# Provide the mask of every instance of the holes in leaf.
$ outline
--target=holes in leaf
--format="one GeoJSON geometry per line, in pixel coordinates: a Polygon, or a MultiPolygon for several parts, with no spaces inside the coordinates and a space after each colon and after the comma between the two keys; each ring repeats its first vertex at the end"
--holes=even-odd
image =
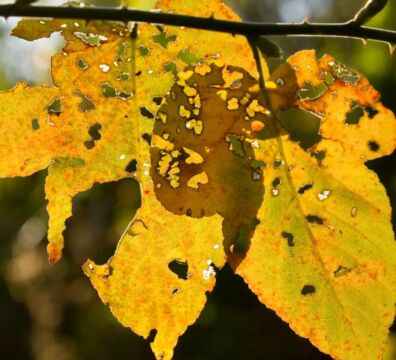
{"type": "Polygon", "coordinates": [[[316,292],[316,288],[312,285],[308,284],[306,285],[304,285],[301,291],[301,294],[305,296],[314,294],[316,292]]]}
{"type": "Polygon", "coordinates": [[[294,245],[294,235],[291,233],[284,231],[282,231],[281,235],[285,240],[286,238],[289,247],[293,247],[294,245]]]}
{"type": "Polygon", "coordinates": [[[150,146],[151,144],[152,136],[150,134],[146,133],[145,132],[142,136],[143,140],[147,142],[150,146]]]}
{"type": "Polygon", "coordinates": [[[369,141],[368,144],[369,149],[374,152],[378,151],[380,147],[378,143],[375,141],[369,141]]]}
{"type": "Polygon", "coordinates": [[[84,142],[85,147],[89,150],[92,149],[95,145],[95,141],[91,140],[87,141],[84,142]]]}
{"type": "Polygon", "coordinates": [[[360,107],[358,102],[354,100],[351,103],[351,111],[349,111],[346,115],[345,123],[348,124],[358,124],[360,120],[360,118],[364,115],[364,111],[362,107],[360,107]]]}
{"type": "Polygon", "coordinates": [[[101,136],[100,131],[102,127],[102,125],[98,123],[97,123],[93,125],[92,125],[89,130],[88,132],[90,136],[91,136],[94,141],[100,140],[101,136]]]}
{"type": "Polygon", "coordinates": [[[82,58],[78,58],[77,61],[77,65],[79,69],[84,70],[88,68],[88,65],[86,61],[82,58]]]}
{"type": "Polygon", "coordinates": [[[359,73],[343,64],[335,62],[331,62],[328,64],[332,67],[333,73],[338,79],[342,79],[343,80],[345,84],[352,85],[357,85],[358,81],[360,80],[360,76],[359,73]]]}
{"type": "Polygon", "coordinates": [[[139,108],[141,115],[150,119],[153,119],[154,118],[154,114],[150,112],[147,108],[148,107],[142,106],[139,107],[139,108]]]}
{"type": "Polygon", "coordinates": [[[336,277],[337,278],[347,274],[348,273],[352,270],[352,269],[345,267],[341,265],[337,268],[338,269],[334,271],[334,277],[336,277]]]}
{"type": "Polygon", "coordinates": [[[312,154],[317,160],[321,161],[325,159],[326,155],[326,151],[325,150],[321,150],[316,152],[313,152],[312,154]]]}
{"type": "Polygon", "coordinates": [[[169,43],[173,41],[176,41],[177,37],[177,35],[171,35],[167,36],[167,33],[161,29],[161,32],[158,34],[153,36],[152,38],[154,42],[158,44],[165,49],[167,48],[169,43]]]}
{"type": "Polygon", "coordinates": [[[181,60],[188,65],[192,65],[197,64],[200,60],[200,58],[195,54],[191,52],[187,49],[184,49],[178,53],[177,58],[181,60]]]}
{"type": "Polygon", "coordinates": [[[147,339],[150,343],[154,342],[155,337],[157,334],[157,329],[152,329],[149,334],[147,338],[147,339]]]}
{"type": "Polygon", "coordinates": [[[164,65],[164,69],[166,72],[170,72],[174,74],[176,77],[177,73],[177,67],[176,63],[172,62],[169,62],[164,65]]]}
{"type": "Polygon", "coordinates": [[[290,137],[292,141],[298,142],[301,147],[306,150],[313,146],[314,144],[318,143],[321,139],[319,132],[321,122],[321,118],[313,113],[309,112],[299,109],[291,109],[286,111],[280,111],[278,114],[278,118],[283,127],[290,133],[290,137]]]}
{"type": "Polygon", "coordinates": [[[277,188],[281,183],[281,181],[279,177],[275,177],[272,182],[272,195],[274,196],[278,196],[279,194],[279,189],[277,188]]]}
{"type": "Polygon", "coordinates": [[[364,107],[364,108],[360,106],[358,101],[352,99],[351,104],[351,109],[346,115],[345,123],[348,124],[358,124],[362,116],[366,113],[370,119],[374,118],[374,117],[378,112],[377,110],[370,106],[364,107]]]}
{"type": "Polygon", "coordinates": [[[300,187],[298,191],[299,194],[303,194],[308,190],[312,188],[313,186],[312,182],[308,183],[300,187]]]}
{"type": "Polygon", "coordinates": [[[149,51],[149,49],[144,45],[142,44],[138,46],[139,52],[140,50],[140,55],[144,56],[148,55],[149,51]]]}
{"type": "Polygon", "coordinates": [[[85,43],[91,46],[97,46],[97,47],[101,46],[102,43],[108,40],[108,38],[103,35],[97,34],[91,34],[93,33],[88,34],[81,32],[73,32],[74,35],[85,43]]]}
{"type": "Polygon", "coordinates": [[[163,98],[160,96],[155,96],[157,97],[153,97],[153,102],[157,105],[159,106],[159,104],[160,106],[163,98]]]}
{"type": "Polygon", "coordinates": [[[321,83],[316,86],[314,86],[311,82],[307,81],[306,81],[303,88],[299,89],[297,92],[297,97],[302,101],[310,100],[314,100],[318,98],[324,94],[327,91],[328,87],[325,83],[321,83]]]}
{"type": "Polygon", "coordinates": [[[370,119],[374,118],[378,113],[378,110],[377,110],[370,106],[367,106],[365,109],[367,112],[370,119]]]}
{"type": "Polygon", "coordinates": [[[116,91],[113,86],[106,82],[107,83],[102,83],[100,86],[102,90],[102,93],[105,98],[116,97],[117,94],[116,91]]]}
{"type": "Polygon", "coordinates": [[[319,225],[323,225],[324,223],[324,219],[316,215],[314,215],[310,214],[306,216],[306,218],[309,223],[314,223],[319,225]]]}
{"type": "Polygon", "coordinates": [[[125,169],[125,171],[129,173],[133,173],[137,171],[137,161],[138,160],[135,159],[131,160],[128,164],[125,169]]]}
{"type": "Polygon", "coordinates": [[[171,293],[172,295],[176,295],[179,291],[179,288],[174,288],[171,293]]]}
{"type": "Polygon", "coordinates": [[[33,118],[35,119],[32,119],[32,124],[31,122],[32,129],[36,131],[37,130],[40,128],[40,124],[38,119],[37,118],[33,118]]]}
{"type": "Polygon", "coordinates": [[[276,168],[278,168],[284,164],[284,161],[282,160],[275,160],[273,163],[273,167],[276,168]]]}
{"type": "Polygon", "coordinates": [[[88,131],[88,133],[91,137],[91,139],[87,141],[84,142],[85,147],[89,150],[90,149],[91,149],[95,146],[95,142],[101,139],[100,129],[102,128],[102,125],[98,123],[97,123],[93,125],[92,125],[88,131]]]}
{"type": "Polygon", "coordinates": [[[177,275],[179,279],[187,280],[188,276],[188,265],[187,261],[183,261],[177,260],[176,259],[174,260],[168,264],[168,268],[175,274],[177,275]]]}
{"type": "Polygon", "coordinates": [[[279,177],[276,177],[272,182],[272,186],[274,187],[278,187],[276,186],[280,185],[281,181],[279,177]]]}
{"type": "Polygon", "coordinates": [[[55,98],[49,103],[47,107],[47,111],[49,114],[53,114],[57,116],[59,116],[61,113],[61,99],[59,98],[55,98]]]}

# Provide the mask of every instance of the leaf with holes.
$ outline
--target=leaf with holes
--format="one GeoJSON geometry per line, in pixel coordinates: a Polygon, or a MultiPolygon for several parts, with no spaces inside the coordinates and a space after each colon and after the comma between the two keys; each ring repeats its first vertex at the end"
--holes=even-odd
{"type": "MultiPolygon", "coordinates": [[[[70,216],[71,198],[80,191],[88,189],[95,182],[112,181],[133,175],[142,185],[142,205],[131,225],[122,238],[115,254],[106,265],[99,266],[89,260],[83,268],[104,301],[120,322],[142,336],[151,338],[153,350],[158,358],[170,359],[178,338],[198,316],[206,301],[206,293],[212,290],[215,280],[215,268],[221,268],[226,260],[222,244],[222,210],[231,215],[232,205],[218,210],[215,203],[202,204],[197,218],[197,209],[183,204],[176,214],[158,201],[150,175],[155,173],[157,164],[151,168],[150,143],[157,143],[159,136],[153,129],[155,124],[166,120],[155,115],[164,97],[175,81],[182,85],[188,73],[181,71],[188,64],[201,63],[201,68],[195,76],[203,80],[212,62],[244,65],[247,70],[255,71],[255,64],[250,47],[244,37],[163,26],[139,25],[139,29],[126,29],[114,24],[87,23],[69,20],[37,21],[23,20],[12,33],[30,40],[59,31],[67,39],[63,53],[52,58],[52,71],[56,88],[28,88],[22,86],[0,95],[0,101],[7,105],[10,111],[3,117],[22,125],[9,141],[16,143],[12,153],[13,161],[4,165],[4,176],[25,176],[49,166],[46,188],[48,198],[50,255],[51,261],[59,260],[65,219],[70,216]],[[32,104],[22,105],[28,93],[33,100],[32,104]],[[218,43],[228,44],[220,54],[218,43]]],[[[197,1],[160,1],[157,6],[168,11],[237,20],[236,15],[219,1],[200,1],[197,13],[197,1]]],[[[202,173],[200,177],[190,176],[189,185],[195,192],[208,181],[202,173]]],[[[177,156],[171,152],[171,169],[165,170],[167,179],[177,172],[177,156]]],[[[209,184],[219,200],[222,189],[211,178],[209,184]]],[[[211,177],[215,170],[222,170],[222,163],[216,160],[207,171],[211,177]]],[[[252,225],[246,220],[238,220],[234,232],[252,225]]],[[[254,204],[240,209],[251,211],[245,216],[250,220],[252,209],[260,206],[258,197],[254,204]]],[[[237,86],[240,78],[226,74],[229,86],[237,86]]],[[[233,196],[231,190],[239,183],[247,187],[246,183],[237,179],[226,191],[228,196],[233,196]]],[[[191,99],[195,88],[185,85],[182,92],[191,99]]],[[[193,161],[196,148],[184,146],[183,154],[189,153],[193,161]]],[[[226,150],[227,157],[229,144],[238,142],[230,132],[226,150]]],[[[237,171],[236,164],[230,164],[229,175],[237,171]]],[[[184,128],[192,134],[199,129],[199,123],[194,126],[195,130],[184,128]]],[[[194,95],[195,104],[199,110],[199,96],[194,95]]],[[[216,140],[221,134],[221,128],[211,139],[216,140]]],[[[6,133],[8,122],[4,122],[3,128],[6,133]]],[[[250,190],[250,199],[255,197],[250,190]]],[[[230,119],[231,123],[239,119],[230,119]]]]}
{"type": "MultiPolygon", "coordinates": [[[[110,23],[63,20],[22,20],[12,34],[31,40],[59,31],[66,39],[64,51],[51,59],[55,87],[30,87],[21,83],[8,92],[0,93],[0,126],[3,136],[0,176],[26,176],[48,167],[46,186],[49,215],[49,252],[52,263],[60,259],[63,240],[64,221],[71,215],[71,198],[98,182],[105,182],[133,176],[141,183],[142,205],[120,242],[114,256],[103,266],[88,260],[83,269],[102,299],[121,323],[152,341],[152,349],[158,359],[171,359],[178,338],[198,316],[206,301],[205,294],[214,288],[216,268],[221,268],[227,260],[264,304],[273,309],[299,334],[336,359],[380,359],[384,350],[388,329],[394,318],[396,279],[396,251],[390,221],[390,206],[384,190],[375,174],[366,168],[365,161],[389,154],[395,149],[395,116],[379,102],[379,95],[362,75],[326,55],[318,61],[313,51],[303,51],[292,56],[270,78],[264,65],[265,89],[260,89],[254,57],[245,39],[240,36],[167,26],[143,25],[133,29],[110,23]],[[313,137],[315,144],[310,147],[297,143],[286,122],[279,121],[275,110],[301,109],[318,118],[319,135],[313,137]]],[[[221,1],[163,0],[156,4],[162,11],[234,20],[239,20],[221,1]]]]}
{"type": "Polygon", "coordinates": [[[395,147],[396,125],[394,115],[379,102],[379,95],[370,85],[365,77],[328,56],[316,61],[315,51],[302,51],[289,58],[287,62],[275,71],[268,86],[273,109],[297,107],[315,114],[320,118],[320,140],[306,151],[280,127],[275,117],[268,119],[267,131],[258,141],[255,158],[267,164],[264,174],[265,197],[257,216],[260,222],[251,238],[248,253],[231,255],[230,261],[236,273],[240,274],[262,302],[271,308],[300,335],[306,337],[322,351],[337,359],[381,359],[384,350],[389,326],[393,323],[396,285],[396,252],[390,219],[391,210],[387,196],[375,173],[366,168],[364,161],[392,153],[395,147]],[[361,109],[357,121],[349,122],[351,114],[357,107],[361,109]],[[306,89],[320,89],[319,93],[315,90],[309,97],[306,89]]]}

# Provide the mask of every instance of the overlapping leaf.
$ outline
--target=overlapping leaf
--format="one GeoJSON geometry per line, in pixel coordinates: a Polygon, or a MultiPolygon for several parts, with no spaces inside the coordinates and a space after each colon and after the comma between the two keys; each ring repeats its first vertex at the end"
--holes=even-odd
{"type": "Polygon", "coordinates": [[[250,248],[243,259],[233,259],[234,268],[266,305],[273,309],[299,334],[310,339],[316,346],[336,359],[380,359],[385,347],[388,329],[394,320],[396,252],[390,220],[390,206],[385,192],[376,175],[363,164],[365,160],[391,153],[395,147],[396,125],[394,115],[378,101],[379,96],[363,76],[326,56],[317,62],[314,51],[303,51],[293,56],[273,74],[272,79],[279,86],[271,93],[274,106],[285,108],[296,106],[315,113],[321,117],[320,133],[323,139],[307,152],[280,131],[275,119],[268,125],[274,137],[259,141],[256,157],[268,164],[264,173],[265,198],[258,214],[260,222],[251,240],[250,248]],[[348,121],[356,107],[362,107],[361,116],[353,123],[348,121]],[[319,93],[305,94],[312,89],[322,88],[319,93]]]}

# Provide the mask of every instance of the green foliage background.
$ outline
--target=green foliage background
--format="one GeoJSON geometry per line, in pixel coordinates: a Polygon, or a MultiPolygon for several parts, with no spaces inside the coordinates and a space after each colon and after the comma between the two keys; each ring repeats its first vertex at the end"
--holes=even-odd
{"type": "MultiPolygon", "coordinates": [[[[153,359],[148,343],[127,329],[121,327],[98,298],[81,269],[82,263],[89,257],[100,263],[110,257],[133,212],[139,205],[138,185],[131,179],[115,183],[95,186],[91,191],[81,194],[74,203],[74,217],[69,221],[66,236],[67,245],[63,260],[54,267],[47,265],[45,232],[47,220],[43,187],[44,171],[29,178],[0,179],[0,359],[75,360],[134,359],[145,360],[153,359]]],[[[227,359],[318,360],[328,359],[305,340],[298,337],[273,312],[266,309],[237,277],[226,267],[219,275],[215,291],[210,295],[205,309],[195,326],[191,327],[181,339],[175,353],[175,360],[227,359]]],[[[315,48],[320,55],[327,52],[363,73],[381,94],[384,105],[396,112],[396,54],[392,57],[386,44],[369,42],[366,47],[361,41],[347,39],[275,38],[273,40],[283,47],[286,57],[298,49],[315,48]]],[[[228,0],[229,4],[245,19],[269,21],[302,20],[298,12],[306,12],[310,21],[344,21],[350,19],[364,1],[355,0],[346,2],[341,0],[228,0]]],[[[1,50],[6,41],[10,41],[5,25],[0,27],[0,90],[12,87],[17,79],[41,82],[50,81],[48,68],[40,72],[38,78],[22,72],[6,73],[7,69],[8,53],[1,50]]],[[[390,196],[392,204],[396,206],[396,155],[392,155],[369,164],[378,173],[390,196]]],[[[371,20],[370,25],[396,30],[396,0],[391,0],[383,12],[371,20]]],[[[303,140],[314,135],[315,125],[309,119],[295,129],[303,140]]],[[[293,123],[303,121],[302,115],[293,114],[293,123]]],[[[116,1],[96,1],[102,5],[115,5],[116,1]]],[[[279,61],[271,61],[270,65],[274,69],[279,61]]]]}

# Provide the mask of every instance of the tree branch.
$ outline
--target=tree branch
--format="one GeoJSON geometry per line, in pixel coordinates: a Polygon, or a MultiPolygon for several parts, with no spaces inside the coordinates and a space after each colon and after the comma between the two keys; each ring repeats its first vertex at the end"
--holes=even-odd
{"type": "Polygon", "coordinates": [[[181,26],[198,29],[244,35],[247,37],[255,37],[260,35],[271,36],[281,35],[288,36],[308,36],[331,37],[343,37],[361,39],[367,40],[368,39],[396,44],[396,31],[387,30],[369,27],[357,26],[353,20],[345,23],[322,24],[302,22],[304,23],[272,23],[250,22],[236,22],[206,18],[165,13],[150,11],[145,11],[122,8],[89,8],[67,7],[29,6],[18,7],[13,4],[7,5],[0,5],[0,16],[6,17],[15,16],[25,17],[48,18],[112,20],[125,22],[129,21],[161,24],[175,26],[181,26]]]}
{"type": "Polygon", "coordinates": [[[360,9],[353,20],[356,25],[359,26],[364,24],[377,14],[385,7],[388,2],[388,0],[368,0],[366,4],[360,9]]]}

